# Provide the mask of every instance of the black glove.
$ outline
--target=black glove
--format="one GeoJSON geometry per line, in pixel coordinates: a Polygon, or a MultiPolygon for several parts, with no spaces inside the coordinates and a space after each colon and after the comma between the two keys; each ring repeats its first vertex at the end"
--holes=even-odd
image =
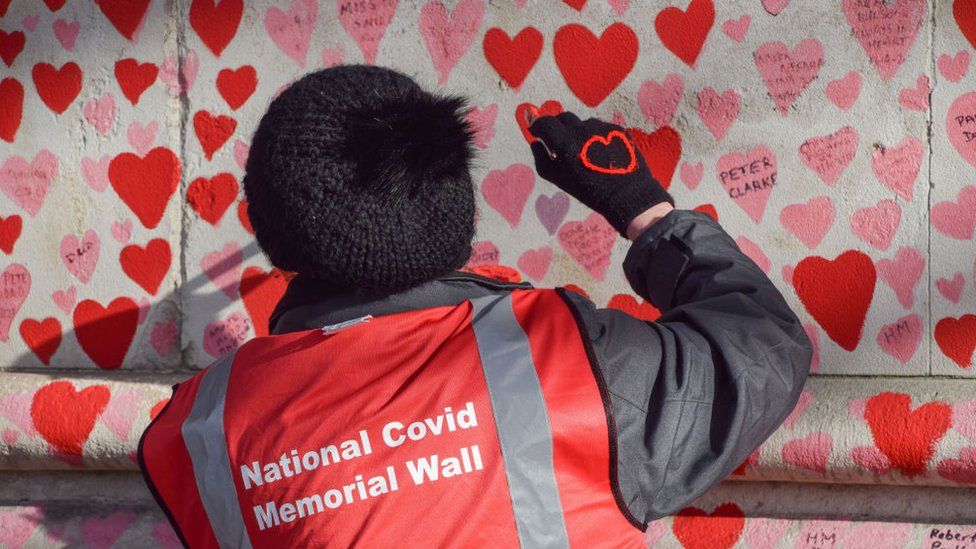
{"type": "Polygon", "coordinates": [[[674,199],[652,176],[644,159],[624,128],[593,118],[582,121],[572,112],[564,112],[558,115],[535,118],[527,130],[538,139],[530,144],[538,174],[605,217],[616,230],[626,238],[627,227],[634,218],[655,204],[667,202],[674,206],[674,199]]]}

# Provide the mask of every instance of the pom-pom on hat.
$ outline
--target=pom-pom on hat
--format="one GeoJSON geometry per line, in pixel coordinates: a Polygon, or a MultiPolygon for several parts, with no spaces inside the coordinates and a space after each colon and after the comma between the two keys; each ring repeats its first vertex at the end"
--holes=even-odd
{"type": "Polygon", "coordinates": [[[410,288],[462,267],[470,256],[474,233],[475,193],[469,170],[474,153],[473,130],[465,118],[468,103],[464,97],[429,93],[406,75],[390,69],[366,65],[343,65],[308,73],[286,89],[270,104],[253,137],[243,180],[250,219],[258,242],[274,266],[335,286],[394,292],[410,288]]]}

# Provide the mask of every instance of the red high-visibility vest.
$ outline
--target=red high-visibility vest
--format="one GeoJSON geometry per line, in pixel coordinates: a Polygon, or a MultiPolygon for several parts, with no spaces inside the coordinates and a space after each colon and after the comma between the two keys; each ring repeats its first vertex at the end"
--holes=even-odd
{"type": "Polygon", "coordinates": [[[255,338],[177,386],[169,403],[145,431],[139,446],[139,462],[150,488],[183,539],[190,547],[643,547],[642,523],[630,514],[616,489],[615,433],[608,395],[576,313],[559,290],[521,289],[442,306],[380,316],[327,333],[317,329],[255,338]]]}

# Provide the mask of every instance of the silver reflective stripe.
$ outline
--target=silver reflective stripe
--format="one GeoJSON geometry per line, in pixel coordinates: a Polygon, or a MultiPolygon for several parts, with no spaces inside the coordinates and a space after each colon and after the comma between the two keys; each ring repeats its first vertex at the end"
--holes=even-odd
{"type": "Polygon", "coordinates": [[[192,463],[196,485],[210,524],[221,547],[252,548],[246,529],[237,496],[229,459],[224,428],[224,406],[229,376],[236,351],[212,364],[202,378],[191,410],[182,427],[182,435],[192,463]]]}
{"type": "Polygon", "coordinates": [[[472,323],[486,379],[514,511],[520,544],[525,548],[569,547],[568,536],[560,502],[553,463],[552,435],[540,382],[533,361],[527,337],[515,317],[510,293],[503,296],[486,296],[470,300],[475,308],[472,323]]]}

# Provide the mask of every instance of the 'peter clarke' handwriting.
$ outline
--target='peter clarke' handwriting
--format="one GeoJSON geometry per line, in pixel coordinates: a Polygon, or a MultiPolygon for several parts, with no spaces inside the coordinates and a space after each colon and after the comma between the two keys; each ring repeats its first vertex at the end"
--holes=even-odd
{"type": "Polygon", "coordinates": [[[720,179],[728,191],[730,198],[736,199],[743,197],[749,193],[758,191],[775,186],[777,173],[769,157],[763,156],[762,160],[755,160],[720,173],[720,179]]]}
{"type": "MultiPolygon", "coordinates": [[[[355,474],[351,482],[287,503],[270,502],[253,507],[259,531],[331,509],[397,491],[400,487],[396,467],[387,464],[383,474],[366,478],[361,474],[355,474]]],[[[263,463],[258,460],[241,466],[240,470],[245,490],[273,483],[340,462],[354,460],[373,453],[373,445],[368,430],[360,430],[356,436],[336,444],[329,444],[300,454],[298,449],[292,449],[281,454],[279,460],[263,463]]],[[[381,430],[381,439],[387,447],[394,448],[429,437],[478,427],[474,403],[469,401],[461,410],[454,412],[450,406],[441,414],[405,425],[398,421],[388,422],[381,430]]],[[[405,467],[415,485],[482,470],[484,466],[478,444],[460,448],[452,455],[433,454],[404,462],[405,467]]]]}

